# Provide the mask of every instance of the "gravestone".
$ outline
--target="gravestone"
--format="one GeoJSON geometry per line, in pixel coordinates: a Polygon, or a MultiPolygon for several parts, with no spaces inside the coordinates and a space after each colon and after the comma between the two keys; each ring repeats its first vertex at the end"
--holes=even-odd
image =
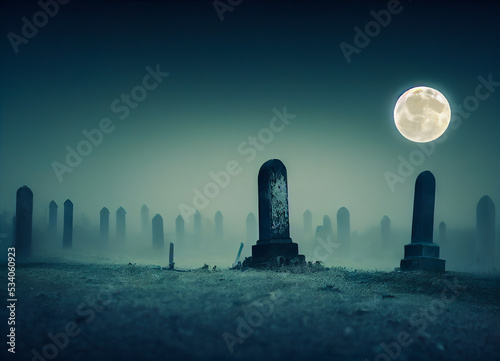
{"type": "Polygon", "coordinates": [[[64,213],[63,236],[63,248],[66,249],[72,248],[73,226],[73,204],[68,198],[64,203],[64,213]]]}
{"type": "Polygon", "coordinates": [[[254,214],[255,213],[250,212],[247,217],[246,220],[246,232],[247,238],[246,236],[247,243],[253,243],[258,237],[258,229],[257,220],[254,214]]]}
{"type": "Polygon", "coordinates": [[[181,242],[184,241],[185,237],[185,224],[184,220],[181,215],[178,215],[175,222],[176,230],[176,240],[181,242]]]}
{"type": "Polygon", "coordinates": [[[149,208],[145,205],[143,205],[141,209],[141,227],[142,233],[143,235],[147,235],[149,232],[149,208]]]}
{"type": "Polygon", "coordinates": [[[304,235],[309,236],[312,234],[312,214],[310,210],[306,210],[303,215],[303,231],[304,235]]]}
{"type": "Polygon", "coordinates": [[[391,238],[391,222],[388,216],[384,215],[381,221],[381,239],[383,244],[386,244],[390,242],[391,238]]]}
{"type": "Polygon", "coordinates": [[[109,241],[109,214],[110,214],[109,210],[105,207],[103,207],[100,212],[100,236],[101,242],[106,243],[109,241]]]}
{"type": "Polygon", "coordinates": [[[444,246],[446,242],[446,238],[447,228],[446,224],[443,220],[439,225],[439,243],[442,248],[444,246]]]}
{"type": "Polygon", "coordinates": [[[344,245],[350,242],[350,214],[347,208],[341,207],[337,213],[337,235],[339,243],[344,245]]]}
{"type": "Polygon", "coordinates": [[[201,240],[202,227],[201,220],[201,215],[198,209],[195,213],[194,216],[194,239],[196,242],[200,242],[201,240]]]}
{"type": "Polygon", "coordinates": [[[221,212],[219,211],[217,211],[214,218],[215,222],[215,235],[217,240],[223,240],[223,217],[221,212]]]}
{"type": "Polygon", "coordinates": [[[156,249],[163,249],[164,247],[164,238],[163,219],[160,214],[156,214],[154,218],[153,216],[152,223],[152,234],[153,248],[156,249]]]}
{"type": "Polygon", "coordinates": [[[116,212],[116,237],[119,242],[125,242],[126,228],[126,212],[123,207],[119,207],[117,211],[116,212]]]}
{"type": "Polygon", "coordinates": [[[324,225],[322,225],[316,227],[315,238],[316,243],[323,241],[325,241],[325,243],[328,239],[328,234],[327,230],[324,225]]]}
{"type": "Polygon", "coordinates": [[[331,220],[329,216],[327,215],[326,214],[323,218],[323,224],[325,235],[325,237],[332,236],[333,233],[331,220]]]}
{"type": "Polygon", "coordinates": [[[400,266],[402,270],[420,270],[445,271],[445,260],[439,259],[439,246],[433,242],[433,230],[436,182],[433,174],[429,171],[424,171],[417,177],[415,185],[411,243],[405,246],[404,257],[401,261],[400,266]]]}
{"type": "Polygon", "coordinates": [[[14,238],[15,239],[16,255],[18,259],[24,259],[31,256],[32,236],[32,226],[33,204],[33,194],[30,188],[23,186],[17,190],[16,197],[15,233],[14,238]]]}
{"type": "Polygon", "coordinates": [[[49,205],[49,233],[51,237],[55,236],[57,232],[57,219],[58,207],[55,201],[51,201],[49,205]]]}
{"type": "Polygon", "coordinates": [[[252,246],[252,256],[249,265],[251,267],[272,267],[281,264],[305,264],[305,257],[298,254],[298,245],[292,242],[289,233],[289,219],[288,196],[287,173],[284,165],[279,159],[272,159],[263,164],[260,169],[258,176],[259,226],[259,239],[256,245],[252,246]]]}
{"type": "Polygon", "coordinates": [[[169,248],[169,269],[172,270],[174,269],[175,262],[174,261],[174,243],[170,243],[169,248]]]}
{"type": "Polygon", "coordinates": [[[493,271],[495,264],[495,207],[492,199],[488,196],[483,196],[479,201],[476,208],[476,236],[475,259],[477,268],[482,271],[493,271]]]}

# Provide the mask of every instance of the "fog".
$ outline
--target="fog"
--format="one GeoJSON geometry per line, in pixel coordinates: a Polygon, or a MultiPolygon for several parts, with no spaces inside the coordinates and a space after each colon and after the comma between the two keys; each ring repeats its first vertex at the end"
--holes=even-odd
{"type": "MultiPolygon", "coordinates": [[[[244,256],[251,255],[245,223],[249,211],[257,215],[257,176],[260,166],[269,159],[279,159],[287,166],[291,235],[308,260],[315,249],[304,233],[302,215],[308,209],[313,213],[313,230],[328,214],[336,231],[336,212],[341,207],[349,208],[353,246],[349,257],[329,256],[325,264],[387,269],[396,268],[410,239],[415,179],[421,171],[430,170],[436,177],[435,231],[442,220],[448,225],[448,244],[442,247],[442,256],[454,270],[468,270],[467,255],[473,248],[477,201],[488,194],[496,205],[500,204],[498,85],[494,85],[485,100],[477,100],[477,87],[490,79],[498,83],[499,48],[490,44],[500,33],[494,14],[499,12],[498,4],[469,5],[444,2],[439,4],[402,2],[403,10],[348,63],[338,44],[353,41],[355,26],[362,27],[372,19],[369,11],[386,9],[386,2],[360,4],[315,2],[281,3],[244,2],[220,19],[210,2],[72,2],[65,5],[28,43],[19,45],[17,54],[8,38],[3,40],[0,97],[0,206],[8,222],[14,214],[16,190],[25,184],[34,191],[34,246],[40,252],[59,256],[61,240],[47,237],[49,202],[53,200],[59,205],[58,228],[62,231],[63,202],[68,198],[74,203],[75,249],[98,249],[99,212],[103,206],[110,210],[111,252],[122,252],[113,238],[116,210],[121,206],[127,211],[127,262],[161,262],[150,250],[150,235],[141,233],[141,206],[148,205],[151,219],[157,213],[163,217],[167,244],[175,240],[175,219],[180,213],[185,219],[188,238],[180,249],[177,263],[195,267],[210,262],[228,266],[234,261],[240,242],[245,242],[244,256]],[[394,125],[392,112],[397,98],[408,88],[419,85],[434,87],[447,97],[453,112],[450,128],[437,141],[420,145],[403,138],[394,125]],[[198,208],[203,216],[203,241],[191,249],[189,243],[193,233],[193,212],[198,208]],[[381,251],[380,221],[385,214],[391,219],[392,245],[381,251]],[[220,209],[224,218],[224,240],[214,239],[214,215],[220,209]],[[482,17],[482,30],[464,18],[482,17]],[[423,15],[432,26],[420,27],[423,15]],[[471,97],[476,97],[477,106],[471,107],[471,97]]],[[[40,9],[36,2],[13,3],[0,15],[2,34],[21,33],[23,15],[30,18],[40,9]]]]}

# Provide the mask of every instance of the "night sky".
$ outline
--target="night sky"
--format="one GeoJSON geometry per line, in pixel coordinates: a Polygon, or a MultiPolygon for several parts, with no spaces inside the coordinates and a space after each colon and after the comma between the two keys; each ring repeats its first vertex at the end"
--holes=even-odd
{"type": "Polygon", "coordinates": [[[437,179],[436,224],[445,219],[449,228],[474,227],[476,202],[486,193],[500,206],[500,118],[500,2],[406,1],[339,2],[335,1],[244,1],[219,15],[211,1],[72,1],[62,6],[32,38],[13,46],[11,32],[23,37],[23,16],[33,22],[33,15],[42,9],[35,1],[3,2],[0,14],[1,35],[0,114],[0,208],[12,213],[15,207],[15,191],[24,184],[34,191],[35,222],[46,222],[48,204],[53,199],[60,205],[69,197],[75,205],[75,225],[84,213],[93,225],[98,225],[98,211],[105,205],[112,213],[123,205],[132,228],[140,225],[140,207],[145,204],[164,217],[166,233],[174,231],[174,220],[185,206],[193,208],[194,187],[202,192],[211,179],[210,172],[217,173],[233,166],[235,174],[200,211],[210,221],[217,210],[221,210],[228,228],[244,237],[246,214],[257,211],[257,173],[266,160],[278,157],[287,167],[292,238],[300,229],[304,210],[312,210],[314,226],[320,223],[325,213],[333,219],[342,205],[350,210],[352,231],[363,233],[378,225],[384,213],[391,218],[393,226],[407,231],[409,242],[414,182],[420,171],[431,170],[437,179]],[[445,95],[452,108],[452,124],[438,141],[427,145],[426,152],[400,134],[393,123],[393,106],[404,91],[418,85],[433,87],[445,95]],[[355,26],[364,31],[376,12],[386,14],[389,6],[394,12],[385,26],[373,26],[367,31],[378,32],[347,58],[340,45],[355,46],[355,26]],[[86,154],[75,168],[67,165],[68,147],[76,151],[86,132],[101,127],[107,131],[88,149],[88,141],[79,148],[86,154]],[[477,100],[476,88],[490,77],[491,91],[481,90],[484,100],[477,100]],[[413,170],[397,175],[401,160],[414,162],[413,170]],[[58,164],[68,167],[59,177],[53,167],[58,164]],[[390,185],[387,171],[402,178],[390,185]],[[271,121],[277,114],[289,114],[285,120],[271,121]]]}

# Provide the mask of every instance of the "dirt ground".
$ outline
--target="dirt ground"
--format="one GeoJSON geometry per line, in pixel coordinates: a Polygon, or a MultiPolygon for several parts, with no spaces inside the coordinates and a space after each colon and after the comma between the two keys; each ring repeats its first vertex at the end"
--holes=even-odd
{"type": "MultiPolygon", "coordinates": [[[[212,268],[170,271],[157,266],[126,264],[91,264],[71,262],[48,263],[37,262],[17,266],[16,343],[15,354],[8,352],[6,344],[2,341],[2,360],[185,360],[426,360],[500,360],[500,276],[455,273],[399,272],[373,272],[311,266],[301,270],[287,269],[276,271],[214,269],[212,268]]],[[[3,335],[7,335],[8,310],[4,306],[0,312],[3,335]]],[[[7,287],[2,278],[2,290],[7,287]]]]}

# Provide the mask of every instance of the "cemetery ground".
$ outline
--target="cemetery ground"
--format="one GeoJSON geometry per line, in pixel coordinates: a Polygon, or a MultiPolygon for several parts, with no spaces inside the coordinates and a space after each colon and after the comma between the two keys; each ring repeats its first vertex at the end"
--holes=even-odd
{"type": "MultiPolygon", "coordinates": [[[[310,266],[301,269],[285,268],[275,271],[249,269],[231,270],[225,266],[196,267],[166,270],[166,262],[136,264],[127,262],[127,256],[113,261],[103,255],[86,259],[81,254],[65,258],[35,257],[29,263],[17,265],[16,354],[8,353],[2,346],[2,360],[291,360],[500,360],[500,276],[450,272],[363,271],[338,267],[310,266]]],[[[7,312],[4,306],[0,313],[5,338],[7,312]]]]}

